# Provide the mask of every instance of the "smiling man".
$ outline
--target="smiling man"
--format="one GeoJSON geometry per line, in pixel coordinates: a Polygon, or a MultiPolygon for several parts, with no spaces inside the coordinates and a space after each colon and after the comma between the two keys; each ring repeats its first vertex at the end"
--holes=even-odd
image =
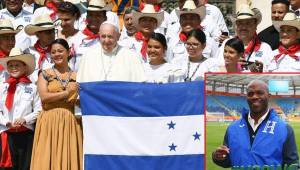
{"type": "Polygon", "coordinates": [[[80,82],[103,81],[123,81],[140,82],[145,81],[145,77],[143,68],[142,64],[134,52],[126,48],[119,46],[117,42],[120,36],[119,30],[115,24],[109,21],[106,21],[101,24],[99,32],[100,38],[100,43],[91,47],[83,56],[80,63],[79,68],[77,75],[77,81],[80,82]]]}
{"type": "Polygon", "coordinates": [[[226,168],[231,167],[252,167],[253,169],[258,166],[260,169],[267,166],[272,167],[290,166],[292,170],[297,169],[299,164],[298,159],[299,159],[293,130],[290,125],[289,125],[281,119],[279,117],[275,111],[269,107],[269,102],[270,96],[267,84],[260,80],[252,80],[247,87],[247,100],[249,107],[249,111],[244,110],[240,119],[232,123],[227,129],[222,146],[218,147],[212,155],[213,161],[218,165],[226,168]]]}

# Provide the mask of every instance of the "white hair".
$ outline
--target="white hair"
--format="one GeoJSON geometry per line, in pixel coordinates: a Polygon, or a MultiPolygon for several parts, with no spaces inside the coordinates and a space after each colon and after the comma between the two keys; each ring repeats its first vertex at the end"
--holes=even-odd
{"type": "Polygon", "coordinates": [[[105,21],[100,25],[99,32],[103,26],[106,25],[110,25],[114,27],[116,33],[120,33],[119,30],[118,25],[117,27],[116,23],[109,21],[105,21]]]}

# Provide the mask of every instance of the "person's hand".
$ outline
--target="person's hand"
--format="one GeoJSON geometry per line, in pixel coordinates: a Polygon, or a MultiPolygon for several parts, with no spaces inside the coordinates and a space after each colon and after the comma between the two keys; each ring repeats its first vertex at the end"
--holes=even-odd
{"type": "Polygon", "coordinates": [[[23,118],[18,118],[18,120],[17,118],[13,124],[14,127],[17,128],[18,128],[26,124],[26,120],[23,118]]]}
{"type": "Polygon", "coordinates": [[[220,35],[219,38],[219,42],[221,45],[224,41],[224,40],[229,38],[229,36],[225,35],[220,35]]]}
{"type": "Polygon", "coordinates": [[[253,72],[259,73],[263,72],[263,63],[260,61],[256,60],[255,63],[253,63],[250,67],[250,71],[253,72]]]}
{"type": "Polygon", "coordinates": [[[228,155],[230,152],[228,147],[224,145],[223,145],[219,147],[218,147],[214,153],[213,154],[213,158],[216,160],[220,161],[225,160],[228,155]]]}
{"type": "Polygon", "coordinates": [[[69,95],[71,95],[77,92],[79,87],[79,84],[76,82],[71,82],[68,84],[68,88],[67,89],[69,93],[69,95]]]}

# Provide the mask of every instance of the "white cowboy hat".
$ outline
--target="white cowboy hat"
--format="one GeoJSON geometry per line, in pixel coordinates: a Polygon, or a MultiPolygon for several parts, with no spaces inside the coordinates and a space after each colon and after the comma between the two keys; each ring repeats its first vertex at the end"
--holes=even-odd
{"type": "Polygon", "coordinates": [[[251,9],[249,5],[245,4],[241,4],[238,11],[237,10],[235,21],[239,20],[252,19],[252,18],[257,20],[257,24],[259,24],[260,23],[262,19],[262,15],[259,9],[255,8],[253,8],[251,9]]]}
{"type": "Polygon", "coordinates": [[[35,69],[35,59],[33,55],[31,54],[24,54],[21,50],[20,48],[12,48],[8,57],[2,58],[1,57],[0,62],[5,69],[7,69],[7,63],[12,60],[21,61],[26,64],[27,68],[26,76],[32,74],[35,69]]]}
{"type": "Polygon", "coordinates": [[[21,30],[15,30],[12,23],[9,19],[1,19],[0,22],[0,35],[3,34],[16,34],[21,30]]]}
{"type": "Polygon", "coordinates": [[[282,21],[273,21],[273,24],[275,28],[279,33],[280,31],[280,27],[284,25],[291,26],[297,28],[300,33],[300,19],[298,19],[294,12],[289,12],[287,13],[286,13],[282,21]]]}
{"type": "Polygon", "coordinates": [[[30,24],[26,26],[24,30],[25,30],[25,32],[29,35],[35,35],[36,33],[36,32],[48,30],[54,29],[54,24],[49,15],[45,14],[46,15],[41,15],[35,18],[33,22],[33,24],[30,24]]]}
{"type": "Polygon", "coordinates": [[[195,14],[199,15],[201,21],[205,18],[206,12],[205,6],[203,6],[197,7],[194,2],[193,0],[189,0],[185,1],[185,2],[182,8],[183,9],[175,9],[176,15],[177,15],[179,19],[181,15],[184,14],[195,14]]]}
{"type": "Polygon", "coordinates": [[[113,5],[112,3],[108,3],[104,0],[90,0],[88,4],[88,7],[85,9],[88,11],[110,11],[112,9],[113,5]]]}
{"type": "Polygon", "coordinates": [[[137,27],[139,24],[139,19],[143,17],[150,17],[156,19],[157,23],[157,27],[160,26],[164,18],[164,13],[163,11],[157,12],[155,10],[153,5],[151,4],[145,4],[143,9],[140,12],[133,10],[133,21],[132,19],[133,25],[137,27]]]}

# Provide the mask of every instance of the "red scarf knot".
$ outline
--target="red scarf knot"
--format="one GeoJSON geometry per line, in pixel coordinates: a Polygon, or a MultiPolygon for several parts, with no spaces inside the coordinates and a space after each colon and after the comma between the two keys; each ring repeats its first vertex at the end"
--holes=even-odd
{"type": "Polygon", "coordinates": [[[14,99],[14,95],[16,90],[16,86],[19,82],[24,83],[31,83],[30,79],[26,76],[24,75],[18,78],[11,77],[6,81],[9,85],[7,92],[6,100],[5,104],[8,110],[10,111],[13,105],[14,99]]]}
{"type": "Polygon", "coordinates": [[[148,41],[141,32],[136,32],[135,35],[135,39],[138,41],[143,41],[141,51],[140,51],[144,60],[146,61],[147,57],[147,49],[148,41]]]}
{"type": "Polygon", "coordinates": [[[56,18],[56,15],[58,11],[58,10],[54,3],[52,2],[47,2],[46,5],[46,7],[53,10],[54,11],[50,14],[50,18],[52,19],[53,22],[56,18]]]}
{"type": "MultiPolygon", "coordinates": [[[[251,41],[249,43],[247,47],[244,52],[244,56],[246,56],[250,54],[252,49],[253,49],[253,52],[257,52],[260,48],[261,46],[261,42],[257,35],[258,34],[255,34],[251,41]]],[[[249,55],[248,57],[250,57],[249,55]]]]}
{"type": "Polygon", "coordinates": [[[296,53],[299,52],[300,52],[300,44],[295,44],[291,46],[287,49],[281,44],[280,45],[278,49],[279,53],[279,54],[275,56],[274,55],[274,59],[277,63],[279,59],[282,55],[287,55],[292,58],[296,60],[297,61],[299,61],[299,56],[296,56],[296,53]]]}
{"type": "Polygon", "coordinates": [[[42,63],[46,58],[47,60],[46,53],[50,53],[50,47],[45,48],[41,47],[39,40],[35,43],[34,47],[39,54],[40,56],[38,62],[38,66],[40,70],[42,67],[42,63]]]}
{"type": "Polygon", "coordinates": [[[181,40],[184,44],[187,40],[187,37],[185,33],[184,32],[180,32],[179,36],[180,42],[181,40]]]}
{"type": "Polygon", "coordinates": [[[89,30],[87,26],[82,32],[82,33],[88,37],[84,38],[84,40],[90,40],[100,38],[99,34],[96,34],[89,30]]]}

